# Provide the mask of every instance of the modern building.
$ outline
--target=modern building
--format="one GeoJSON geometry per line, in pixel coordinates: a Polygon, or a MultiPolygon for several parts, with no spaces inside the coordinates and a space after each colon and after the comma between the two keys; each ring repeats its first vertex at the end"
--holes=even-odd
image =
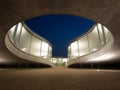
{"type": "Polygon", "coordinates": [[[71,42],[68,46],[68,58],[59,57],[53,58],[52,55],[52,44],[48,41],[42,37],[36,34],[23,22],[22,22],[15,25],[10,29],[6,35],[5,40],[5,44],[9,51],[15,55],[21,58],[30,61],[34,61],[32,62],[47,64],[51,66],[68,66],[77,63],[83,63],[88,62],[86,63],[96,62],[105,61],[105,60],[101,58],[99,60],[99,57],[103,56],[107,52],[110,50],[114,43],[114,40],[112,35],[110,31],[105,27],[99,23],[97,23],[89,30],[83,35],[78,37],[71,42]]]}
{"type": "Polygon", "coordinates": [[[86,0],[86,2],[81,0],[57,0],[53,1],[45,0],[46,1],[41,0],[27,1],[29,2],[23,1],[16,1],[12,0],[5,2],[7,1],[2,0],[0,4],[0,14],[1,12],[0,21],[0,66],[8,66],[15,65],[19,66],[24,64],[28,65],[29,64],[37,64],[40,66],[45,65],[50,66],[54,66],[54,62],[57,66],[59,63],[63,63],[62,64],[67,61],[68,62],[64,64],[68,66],[76,65],[84,63],[114,63],[119,63],[120,57],[120,37],[119,39],[120,34],[119,31],[120,27],[119,22],[120,24],[120,17],[119,19],[120,13],[119,11],[120,7],[119,5],[120,1],[118,0],[110,0],[112,1],[105,0],[101,2],[101,1],[94,0],[90,1],[91,0],[86,0]],[[82,16],[98,22],[85,34],[72,40],[68,45],[68,58],[64,62],[64,58],[60,60],[59,58],[53,58],[52,55],[52,45],[49,41],[42,37],[37,35],[28,28],[23,21],[29,18],[35,17],[38,16],[46,15],[47,14],[67,14],[71,15],[82,16]]]}

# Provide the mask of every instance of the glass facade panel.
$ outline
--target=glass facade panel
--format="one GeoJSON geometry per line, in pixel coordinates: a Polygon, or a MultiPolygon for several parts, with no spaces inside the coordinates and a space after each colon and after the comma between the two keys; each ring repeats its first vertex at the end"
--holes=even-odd
{"type": "Polygon", "coordinates": [[[30,54],[37,56],[40,56],[41,43],[41,40],[33,36],[32,37],[32,38],[30,50],[30,54]]]}
{"type": "Polygon", "coordinates": [[[97,24],[97,27],[98,31],[101,44],[102,46],[105,42],[105,39],[103,29],[101,24],[97,24]]]}
{"type": "Polygon", "coordinates": [[[76,41],[72,43],[71,46],[71,54],[72,58],[78,57],[78,45],[77,41],[76,41]]]}
{"type": "Polygon", "coordinates": [[[48,55],[49,53],[48,58],[50,58],[52,57],[52,49],[49,45],[49,51],[48,55]]]}
{"type": "Polygon", "coordinates": [[[23,51],[25,52],[29,52],[30,45],[31,41],[31,36],[28,31],[27,32],[23,26],[22,28],[21,37],[20,38],[18,47],[23,51]]]}
{"type": "Polygon", "coordinates": [[[103,26],[105,36],[106,40],[106,42],[108,42],[111,34],[111,32],[109,32],[109,30],[105,27],[103,26]]]}
{"type": "Polygon", "coordinates": [[[47,58],[48,54],[48,46],[49,46],[46,42],[42,41],[42,45],[41,52],[41,57],[46,58],[47,58]]]}
{"type": "Polygon", "coordinates": [[[15,31],[15,37],[14,38],[15,44],[19,44],[20,36],[21,36],[21,32],[22,24],[20,22],[17,26],[17,27],[15,31]]]}
{"type": "Polygon", "coordinates": [[[87,38],[87,36],[84,37],[79,40],[78,41],[78,45],[79,47],[78,46],[79,50],[79,56],[82,56],[89,53],[89,48],[87,38]]]}
{"type": "Polygon", "coordinates": [[[8,34],[9,34],[9,37],[12,42],[14,41],[14,37],[16,26],[15,24],[10,30],[8,34]]]}
{"type": "Polygon", "coordinates": [[[92,32],[90,32],[90,34],[88,36],[89,41],[90,51],[91,52],[98,50],[100,47],[100,41],[98,35],[97,27],[96,26],[92,32]]]}

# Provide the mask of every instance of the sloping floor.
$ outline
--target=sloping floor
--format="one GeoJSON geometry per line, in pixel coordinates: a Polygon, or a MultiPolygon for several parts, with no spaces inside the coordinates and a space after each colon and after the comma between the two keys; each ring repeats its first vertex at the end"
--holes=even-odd
{"type": "Polygon", "coordinates": [[[120,71],[118,70],[106,70],[88,69],[74,69],[62,67],[58,67],[54,68],[50,68],[34,69],[0,69],[0,90],[120,90],[120,71]]]}

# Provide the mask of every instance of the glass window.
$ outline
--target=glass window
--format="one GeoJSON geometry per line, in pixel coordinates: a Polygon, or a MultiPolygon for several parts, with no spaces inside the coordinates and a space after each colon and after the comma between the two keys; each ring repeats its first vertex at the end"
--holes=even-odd
{"type": "Polygon", "coordinates": [[[109,39],[111,34],[109,30],[105,27],[103,26],[105,36],[106,40],[107,43],[109,39]]]}
{"type": "Polygon", "coordinates": [[[42,46],[41,51],[41,55],[43,58],[47,58],[48,54],[48,46],[49,46],[46,42],[42,41],[42,46]]]}
{"type": "Polygon", "coordinates": [[[24,27],[22,27],[21,37],[20,38],[18,47],[23,51],[28,52],[29,52],[29,49],[31,40],[31,36],[27,30],[26,31],[24,27]]]}
{"type": "Polygon", "coordinates": [[[9,34],[9,36],[11,41],[14,41],[14,36],[16,25],[15,25],[10,29],[9,34]]]}
{"type": "Polygon", "coordinates": [[[21,34],[21,32],[22,24],[20,22],[17,26],[16,32],[15,35],[15,39],[14,37],[15,41],[15,45],[16,43],[18,46],[21,34]]]}
{"type": "Polygon", "coordinates": [[[90,51],[92,52],[98,50],[100,47],[100,41],[98,35],[97,27],[95,27],[93,31],[88,34],[89,43],[90,47],[90,51]]]}
{"type": "Polygon", "coordinates": [[[49,48],[49,53],[48,58],[51,58],[52,54],[52,49],[50,45],[49,48]]]}
{"type": "Polygon", "coordinates": [[[40,56],[41,43],[41,40],[33,36],[32,37],[32,38],[30,50],[30,54],[37,56],[40,56]]]}
{"type": "Polygon", "coordinates": [[[89,53],[89,49],[88,45],[87,36],[86,36],[82,38],[78,41],[79,51],[79,55],[82,56],[89,53]]]}
{"type": "Polygon", "coordinates": [[[71,46],[71,54],[72,58],[74,58],[78,57],[78,45],[77,41],[76,41],[72,43],[71,46]]]}
{"type": "Polygon", "coordinates": [[[100,42],[101,40],[101,44],[102,46],[105,42],[105,39],[102,28],[102,25],[98,23],[97,26],[99,32],[100,42]]]}
{"type": "Polygon", "coordinates": [[[69,45],[68,50],[68,57],[71,58],[71,47],[69,45]]]}

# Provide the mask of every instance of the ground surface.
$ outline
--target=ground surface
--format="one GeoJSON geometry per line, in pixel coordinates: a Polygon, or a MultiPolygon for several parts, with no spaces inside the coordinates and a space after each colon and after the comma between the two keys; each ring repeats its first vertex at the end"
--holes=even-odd
{"type": "Polygon", "coordinates": [[[94,70],[86,69],[73,69],[61,67],[56,67],[58,68],[53,68],[35,69],[0,69],[0,90],[120,90],[120,71],[114,70],[101,70],[99,71],[95,69],[94,70]]]}

